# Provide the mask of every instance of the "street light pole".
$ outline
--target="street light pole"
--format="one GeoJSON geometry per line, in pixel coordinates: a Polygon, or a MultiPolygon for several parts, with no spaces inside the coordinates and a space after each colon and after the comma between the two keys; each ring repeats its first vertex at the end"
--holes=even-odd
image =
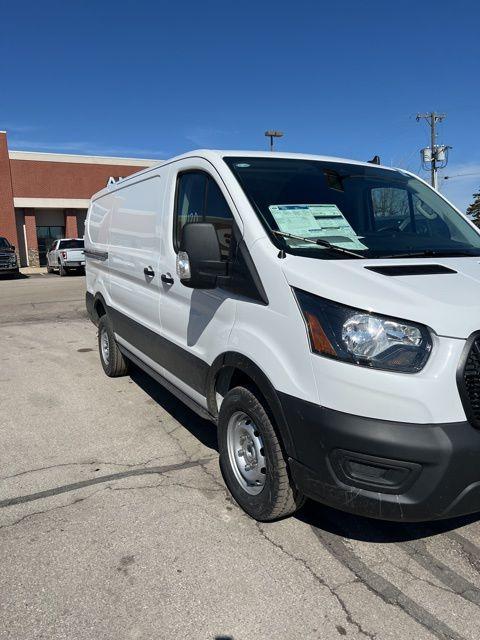
{"type": "Polygon", "coordinates": [[[283,132],[274,130],[267,130],[264,135],[270,138],[270,151],[274,151],[274,138],[279,138],[284,136],[283,132]]]}

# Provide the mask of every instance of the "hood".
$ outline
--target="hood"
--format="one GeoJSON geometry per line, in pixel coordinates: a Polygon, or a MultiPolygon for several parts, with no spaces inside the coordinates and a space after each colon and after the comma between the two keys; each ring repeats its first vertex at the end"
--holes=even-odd
{"type": "Polygon", "coordinates": [[[472,333],[480,329],[480,257],[426,259],[324,260],[288,255],[281,263],[287,282],[292,286],[346,305],[423,324],[429,327],[438,335],[465,339],[472,333]],[[440,272],[408,275],[394,275],[398,270],[389,275],[371,270],[372,267],[392,267],[402,265],[413,266],[421,265],[424,269],[427,265],[440,272]]]}

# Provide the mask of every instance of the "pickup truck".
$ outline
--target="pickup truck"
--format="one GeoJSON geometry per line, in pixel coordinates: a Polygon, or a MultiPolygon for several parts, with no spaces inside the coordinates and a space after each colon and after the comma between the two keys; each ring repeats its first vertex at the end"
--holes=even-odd
{"type": "Polygon", "coordinates": [[[13,247],[10,243],[7,238],[0,236],[0,274],[8,273],[9,274],[19,274],[19,267],[14,245],[13,247]]]}
{"type": "Polygon", "coordinates": [[[85,270],[84,240],[76,238],[69,238],[67,239],[59,239],[54,241],[46,255],[47,259],[47,272],[51,274],[54,270],[58,270],[60,276],[65,276],[71,271],[85,270]]]}

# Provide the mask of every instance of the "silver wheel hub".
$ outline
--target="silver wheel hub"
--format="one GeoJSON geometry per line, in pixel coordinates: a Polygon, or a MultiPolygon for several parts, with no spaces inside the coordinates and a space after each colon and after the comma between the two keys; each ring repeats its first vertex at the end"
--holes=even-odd
{"type": "Polygon", "coordinates": [[[227,442],[230,465],[239,483],[246,492],[252,495],[260,494],[265,484],[266,476],[266,463],[262,438],[254,422],[246,413],[239,411],[232,414],[227,427],[227,442]]]}
{"type": "Polygon", "coordinates": [[[107,331],[103,329],[100,336],[100,342],[102,357],[106,365],[110,364],[109,363],[110,350],[109,339],[107,331]]]}

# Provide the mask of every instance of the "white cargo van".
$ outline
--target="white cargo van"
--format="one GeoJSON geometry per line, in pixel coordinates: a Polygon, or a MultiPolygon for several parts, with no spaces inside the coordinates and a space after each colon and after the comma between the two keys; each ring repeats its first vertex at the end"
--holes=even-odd
{"type": "Polygon", "coordinates": [[[229,491],[245,511],[258,520],[270,520],[293,513],[306,497],[351,512],[383,519],[411,521],[444,518],[480,510],[480,236],[476,227],[428,185],[408,172],[361,162],[297,154],[197,150],[136,174],[94,195],[88,214],[85,238],[88,310],[98,329],[100,359],[107,376],[124,375],[132,361],[192,408],[217,425],[221,468],[229,491]]]}

